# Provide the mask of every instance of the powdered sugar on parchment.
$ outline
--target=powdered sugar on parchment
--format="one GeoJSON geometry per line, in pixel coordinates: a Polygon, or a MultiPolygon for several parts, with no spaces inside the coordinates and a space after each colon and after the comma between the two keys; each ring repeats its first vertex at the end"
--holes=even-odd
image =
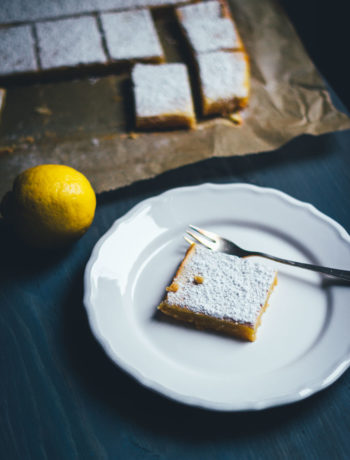
{"type": "Polygon", "coordinates": [[[159,57],[160,59],[163,55],[163,51],[157,33],[150,11],[146,9],[140,9],[140,10],[101,14],[101,20],[111,58],[115,60],[124,60],[142,58],[159,57]]]}
{"type": "Polygon", "coordinates": [[[244,52],[232,52],[218,51],[199,55],[198,54],[197,59],[202,92],[205,98],[211,101],[230,100],[235,97],[240,98],[244,98],[248,97],[249,89],[247,82],[248,65],[245,56],[244,52]]]}
{"type": "Polygon", "coordinates": [[[192,117],[194,113],[190,85],[187,70],[185,64],[175,63],[169,64],[154,65],[146,64],[138,64],[133,68],[132,77],[135,95],[136,111],[138,117],[147,117],[158,116],[166,114],[186,114],[192,117]]]}
{"type": "Polygon", "coordinates": [[[219,50],[236,50],[241,48],[241,44],[238,33],[234,24],[230,18],[222,17],[220,2],[214,1],[209,2],[196,4],[178,8],[178,17],[183,28],[193,49],[197,53],[201,53],[219,50]]]}

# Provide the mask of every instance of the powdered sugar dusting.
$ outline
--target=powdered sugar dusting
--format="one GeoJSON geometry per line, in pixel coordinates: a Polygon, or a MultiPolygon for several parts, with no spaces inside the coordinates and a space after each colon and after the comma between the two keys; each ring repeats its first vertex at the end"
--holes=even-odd
{"type": "Polygon", "coordinates": [[[147,6],[148,7],[158,7],[174,5],[179,4],[184,4],[188,3],[193,0],[116,0],[112,0],[111,7],[115,9],[117,3],[117,6],[124,9],[128,9],[147,6]]]}
{"type": "Polygon", "coordinates": [[[41,65],[43,69],[47,69],[86,64],[106,63],[106,57],[102,45],[100,34],[97,25],[96,18],[92,16],[84,16],[77,18],[71,18],[54,21],[47,21],[35,24],[38,38],[38,43],[40,54],[41,65]]]}
{"type": "Polygon", "coordinates": [[[191,21],[194,19],[201,20],[205,20],[208,18],[221,18],[221,4],[216,0],[212,0],[214,1],[209,1],[201,3],[197,3],[190,5],[178,8],[178,10],[181,14],[183,21],[191,21]]]}
{"type": "MultiPolygon", "coordinates": [[[[0,28],[0,75],[7,75],[19,72],[35,71],[38,70],[34,50],[34,39],[29,25],[6,28],[0,28]]],[[[5,7],[1,4],[0,9],[1,10],[5,7]]]]}
{"type": "Polygon", "coordinates": [[[197,59],[202,90],[204,97],[212,101],[226,100],[230,100],[234,98],[247,98],[249,93],[249,88],[247,84],[248,66],[244,52],[232,52],[218,51],[199,55],[198,54],[197,59]]]}
{"type": "Polygon", "coordinates": [[[156,57],[162,58],[163,52],[153,21],[150,11],[146,9],[140,9],[140,10],[101,14],[101,18],[102,24],[106,38],[108,47],[111,57],[115,60],[121,60],[156,57]]]}
{"type": "Polygon", "coordinates": [[[175,63],[169,64],[154,65],[146,64],[138,64],[133,68],[132,77],[134,88],[137,116],[142,117],[148,117],[175,114],[186,114],[191,117],[194,117],[194,112],[189,81],[187,70],[185,64],[175,63]]]}
{"type": "Polygon", "coordinates": [[[183,7],[178,9],[180,21],[185,32],[193,49],[196,53],[201,53],[226,49],[233,50],[241,48],[241,44],[238,33],[234,24],[230,18],[222,17],[221,12],[221,6],[219,2],[214,1],[196,4],[183,7]]]}
{"type": "Polygon", "coordinates": [[[240,323],[254,325],[262,308],[265,303],[268,292],[274,280],[276,272],[269,267],[251,260],[212,251],[196,244],[195,250],[187,261],[181,274],[173,280],[178,284],[178,290],[174,292],[168,292],[166,302],[187,308],[196,313],[200,313],[220,319],[232,320],[240,323]],[[200,275],[203,279],[203,283],[194,283],[194,277],[200,275]]]}

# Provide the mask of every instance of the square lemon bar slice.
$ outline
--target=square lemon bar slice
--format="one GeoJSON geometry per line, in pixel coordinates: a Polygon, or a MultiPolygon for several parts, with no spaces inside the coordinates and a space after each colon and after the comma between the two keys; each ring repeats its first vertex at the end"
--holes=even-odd
{"type": "Polygon", "coordinates": [[[185,65],[180,63],[171,63],[158,65],[144,64],[136,64],[132,72],[132,78],[134,94],[136,114],[136,127],[143,129],[171,128],[184,127],[194,128],[195,124],[195,116],[189,79],[187,69],[185,65]]]}
{"type": "Polygon", "coordinates": [[[192,50],[192,54],[206,53],[206,52],[222,50],[243,50],[243,44],[236,26],[233,20],[226,2],[222,0],[214,0],[201,3],[197,3],[182,7],[176,9],[176,15],[184,35],[192,50]]]}
{"type": "Polygon", "coordinates": [[[216,51],[208,53],[197,55],[197,62],[203,115],[218,114],[228,114],[235,110],[244,108],[248,104],[250,89],[250,69],[248,56],[243,52],[216,51]]]}
{"type": "Polygon", "coordinates": [[[125,61],[136,62],[134,61],[153,62],[164,62],[163,50],[150,11],[146,9],[140,9],[138,10],[126,11],[110,13],[105,13],[101,15],[101,21],[111,59],[115,62],[125,61]]]}
{"type": "Polygon", "coordinates": [[[225,333],[249,341],[255,341],[256,333],[261,321],[261,317],[267,307],[270,295],[277,282],[277,272],[266,265],[251,260],[213,251],[193,243],[189,248],[177,271],[164,299],[158,307],[160,311],[174,318],[193,324],[200,329],[210,329],[225,333]]]}

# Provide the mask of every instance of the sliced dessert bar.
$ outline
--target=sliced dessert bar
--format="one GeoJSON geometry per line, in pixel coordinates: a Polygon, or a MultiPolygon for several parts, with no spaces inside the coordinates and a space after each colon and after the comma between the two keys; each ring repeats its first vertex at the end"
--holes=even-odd
{"type": "Polygon", "coordinates": [[[39,51],[41,68],[45,70],[81,66],[105,64],[106,58],[96,20],[95,16],[82,16],[78,18],[70,18],[52,21],[39,22],[35,24],[36,31],[38,39],[38,47],[39,51]]]}
{"type": "Polygon", "coordinates": [[[262,264],[251,260],[212,251],[196,244],[191,244],[171,284],[168,288],[165,298],[158,308],[162,312],[179,320],[191,323],[201,329],[210,329],[223,332],[250,341],[255,341],[256,333],[261,321],[261,317],[267,307],[270,295],[277,282],[277,275],[276,271],[262,264]]]}
{"type": "Polygon", "coordinates": [[[243,50],[243,45],[236,26],[234,23],[227,5],[223,0],[215,0],[181,7],[176,9],[176,14],[181,27],[186,38],[194,54],[204,53],[212,51],[223,50],[243,50]]]}
{"type": "Polygon", "coordinates": [[[136,64],[132,71],[132,78],[135,102],[136,116],[136,127],[144,129],[170,128],[181,127],[195,127],[195,117],[188,74],[185,64],[176,63],[155,65],[147,64],[136,64]]]}
{"type": "Polygon", "coordinates": [[[182,5],[187,4],[197,0],[112,0],[113,5],[112,5],[111,9],[121,9],[125,10],[143,7],[155,8],[171,7],[169,6],[182,5]]]}
{"type": "Polygon", "coordinates": [[[112,60],[117,61],[133,61],[164,62],[163,52],[150,11],[146,9],[140,9],[140,10],[101,14],[101,20],[106,40],[107,47],[112,60]]]}
{"type": "MultiPolygon", "coordinates": [[[[35,43],[30,24],[29,25],[18,26],[5,28],[0,28],[0,77],[20,73],[34,72],[38,70],[38,67],[35,54],[35,43]]],[[[3,5],[1,5],[0,10],[3,9],[3,5]]]]}
{"type": "Polygon", "coordinates": [[[219,51],[208,53],[197,55],[197,64],[203,115],[216,114],[227,114],[235,110],[243,108],[247,105],[249,97],[250,87],[250,80],[249,59],[245,52],[238,52],[219,51]]]}

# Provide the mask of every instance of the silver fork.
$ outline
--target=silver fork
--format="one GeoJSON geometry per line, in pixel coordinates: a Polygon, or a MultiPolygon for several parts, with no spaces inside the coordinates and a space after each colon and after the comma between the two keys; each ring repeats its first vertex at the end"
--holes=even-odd
{"type": "Polygon", "coordinates": [[[188,225],[193,231],[188,230],[187,233],[194,239],[213,251],[222,252],[240,257],[255,256],[263,257],[281,263],[315,271],[328,275],[350,281],[350,271],[303,263],[284,259],[264,253],[256,251],[249,251],[240,247],[231,241],[221,237],[215,233],[207,231],[192,225],[188,225]]]}

